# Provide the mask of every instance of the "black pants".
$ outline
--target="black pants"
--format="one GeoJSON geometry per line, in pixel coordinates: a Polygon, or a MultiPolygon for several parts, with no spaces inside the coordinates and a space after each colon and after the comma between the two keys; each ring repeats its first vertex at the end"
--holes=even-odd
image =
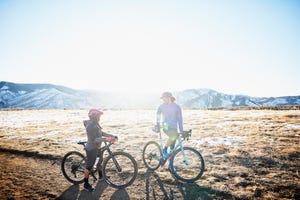
{"type": "Polygon", "coordinates": [[[101,163],[102,161],[102,157],[101,153],[99,149],[93,149],[91,150],[86,150],[86,155],[87,159],[86,164],[86,170],[87,168],[90,172],[91,171],[98,155],[99,158],[99,162],[97,163],[101,163]]]}

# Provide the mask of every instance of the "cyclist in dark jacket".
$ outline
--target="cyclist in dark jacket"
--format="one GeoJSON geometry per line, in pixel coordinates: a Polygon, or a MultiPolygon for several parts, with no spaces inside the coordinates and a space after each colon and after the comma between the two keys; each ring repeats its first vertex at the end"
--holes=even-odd
{"type": "Polygon", "coordinates": [[[163,149],[163,155],[164,159],[168,158],[169,156],[168,152],[168,148],[173,149],[175,145],[176,141],[177,138],[179,134],[178,131],[179,129],[179,132],[183,132],[183,127],[182,110],[180,106],[173,101],[175,101],[175,97],[169,92],[164,92],[161,97],[162,101],[163,99],[163,104],[161,104],[157,110],[157,127],[159,127],[161,122],[161,115],[162,117],[162,126],[163,130],[169,137],[169,138],[165,145],[163,149]]]}
{"type": "MultiPolygon", "coordinates": [[[[90,173],[96,160],[99,150],[101,146],[101,142],[105,141],[107,142],[111,142],[113,143],[117,141],[117,137],[114,136],[110,134],[103,132],[101,127],[99,123],[100,119],[100,117],[103,113],[103,112],[97,109],[91,109],[88,114],[89,118],[89,120],[85,120],[84,123],[86,129],[87,135],[87,143],[85,147],[87,157],[85,174],[84,183],[84,189],[88,191],[93,191],[94,189],[89,183],[88,181],[90,173]]],[[[102,176],[102,174],[100,170],[99,175],[99,180],[102,176]]],[[[102,160],[98,161],[102,163],[102,160]]]]}

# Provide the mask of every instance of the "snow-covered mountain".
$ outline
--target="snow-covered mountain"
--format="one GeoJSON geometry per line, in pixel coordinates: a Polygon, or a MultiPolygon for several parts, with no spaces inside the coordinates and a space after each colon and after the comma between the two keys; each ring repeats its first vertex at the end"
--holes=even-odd
{"type": "MultiPolygon", "coordinates": [[[[105,109],[125,109],[148,108],[156,108],[161,102],[159,98],[160,94],[150,94],[145,93],[141,94],[132,94],[112,93],[96,91],[78,90],[56,85],[48,84],[20,84],[2,81],[0,84],[0,108],[84,108],[97,107],[105,109]]],[[[290,105],[300,105],[300,96],[273,97],[269,98],[261,97],[253,97],[242,95],[231,95],[225,94],[209,89],[192,89],[176,92],[174,92],[178,103],[185,108],[206,108],[225,107],[248,106],[267,106],[290,105]]]]}
{"type": "Polygon", "coordinates": [[[150,108],[158,103],[155,98],[151,97],[150,94],[137,94],[131,95],[119,93],[118,94],[106,92],[85,90],[76,90],[62,86],[50,84],[20,84],[2,81],[0,84],[0,109],[3,108],[86,108],[97,107],[105,109],[123,109],[146,108],[150,108]]]}
{"type": "Polygon", "coordinates": [[[295,96],[273,97],[252,97],[244,95],[231,95],[225,94],[209,89],[192,89],[190,90],[186,90],[179,92],[175,93],[177,98],[177,102],[184,107],[191,108],[204,108],[227,107],[250,106],[273,106],[296,105],[300,105],[300,96],[295,96]]]}
{"type": "Polygon", "coordinates": [[[85,107],[88,101],[88,97],[87,99],[85,93],[87,92],[74,90],[66,87],[48,84],[19,84],[8,82],[0,82],[0,108],[72,108],[85,107]]]}

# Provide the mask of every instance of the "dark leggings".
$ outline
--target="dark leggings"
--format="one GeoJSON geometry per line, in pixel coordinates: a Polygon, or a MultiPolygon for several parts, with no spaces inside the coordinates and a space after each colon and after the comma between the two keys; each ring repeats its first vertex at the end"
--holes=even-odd
{"type": "Polygon", "coordinates": [[[95,162],[97,156],[99,153],[99,159],[100,157],[99,163],[103,162],[102,161],[102,159],[100,155],[100,151],[97,149],[93,149],[91,150],[86,150],[87,161],[86,162],[86,169],[90,171],[91,171],[95,162]]]}

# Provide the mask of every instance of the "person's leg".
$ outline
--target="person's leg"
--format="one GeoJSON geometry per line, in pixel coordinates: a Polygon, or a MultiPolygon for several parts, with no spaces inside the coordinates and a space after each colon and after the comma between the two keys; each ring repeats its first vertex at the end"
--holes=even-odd
{"type": "Polygon", "coordinates": [[[170,137],[169,138],[165,146],[168,148],[170,147],[170,150],[173,150],[175,146],[177,138],[178,138],[178,134],[175,134],[170,137]]]}
{"type": "Polygon", "coordinates": [[[177,129],[171,129],[168,133],[169,138],[166,145],[168,147],[172,147],[172,145],[174,149],[174,146],[178,137],[179,133],[178,135],[177,129]]]}
{"type": "Polygon", "coordinates": [[[103,157],[102,153],[101,152],[99,148],[98,150],[98,154],[97,155],[99,158],[98,166],[100,166],[98,169],[98,173],[99,177],[98,181],[101,181],[103,177],[101,165],[102,165],[103,157]]]}
{"type": "Polygon", "coordinates": [[[175,142],[174,140],[170,146],[170,151],[174,151],[173,150],[175,147],[176,139],[175,142]]]}
{"type": "Polygon", "coordinates": [[[176,142],[176,140],[178,136],[177,129],[171,129],[166,132],[166,133],[169,137],[163,149],[163,155],[165,158],[169,156],[167,152],[168,148],[170,147],[172,148],[173,146],[173,149],[176,142]]]}
{"type": "Polygon", "coordinates": [[[89,174],[90,176],[90,170],[86,169],[85,168],[84,175],[84,183],[87,184],[88,184],[89,174]]]}
{"type": "Polygon", "coordinates": [[[88,191],[93,191],[94,189],[89,183],[89,176],[95,161],[97,156],[97,148],[96,150],[86,151],[87,159],[85,172],[84,170],[84,189],[86,189],[88,191]]]}
{"type": "Polygon", "coordinates": [[[177,129],[176,132],[173,134],[172,139],[172,143],[170,144],[170,148],[172,151],[175,147],[175,145],[179,135],[177,132],[177,129]]]}

